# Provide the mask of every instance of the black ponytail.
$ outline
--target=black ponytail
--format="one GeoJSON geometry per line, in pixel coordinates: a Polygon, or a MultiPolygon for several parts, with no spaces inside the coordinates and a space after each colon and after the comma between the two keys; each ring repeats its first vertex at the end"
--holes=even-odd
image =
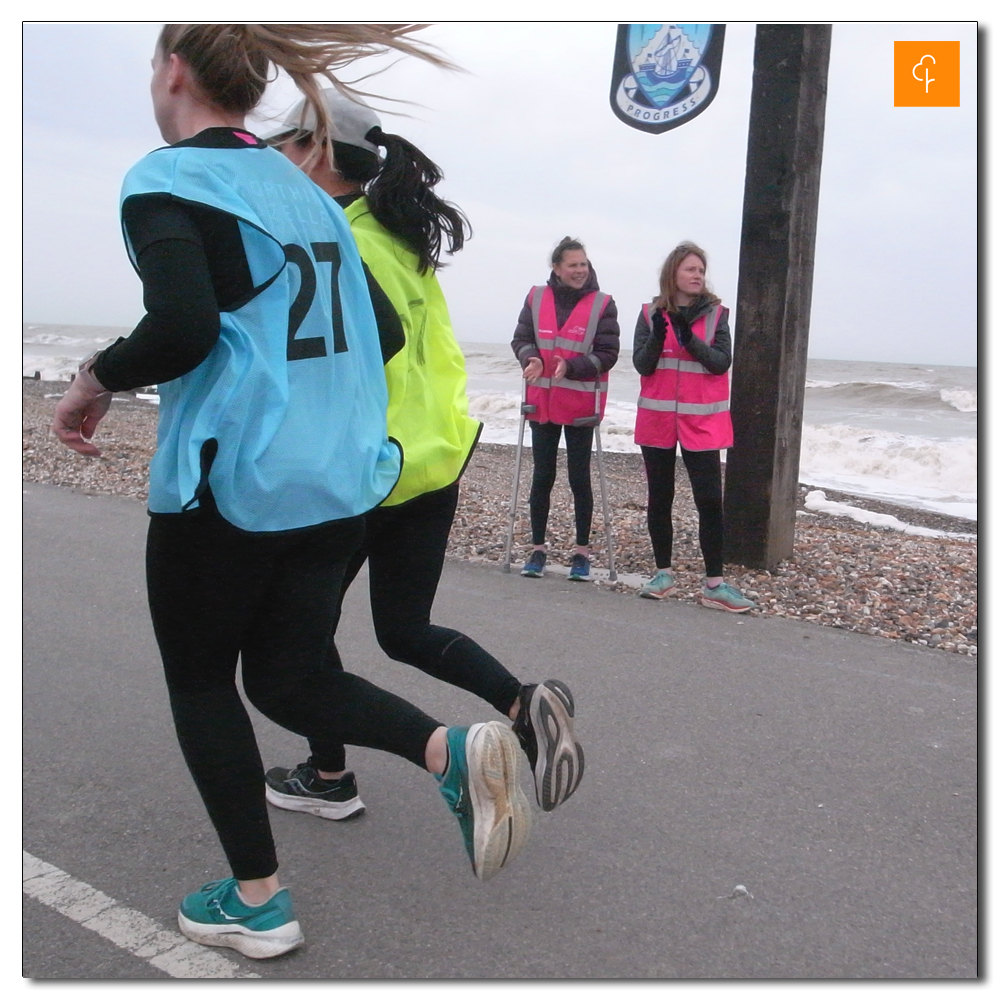
{"type": "Polygon", "coordinates": [[[468,221],[460,209],[438,197],[432,189],[443,177],[439,168],[415,146],[399,136],[385,133],[375,125],[365,136],[368,141],[385,148],[385,159],[376,177],[366,187],[366,195],[370,209],[376,220],[418,255],[421,273],[444,266],[440,260],[443,240],[447,239],[447,254],[453,254],[462,248],[471,231],[468,221]]]}

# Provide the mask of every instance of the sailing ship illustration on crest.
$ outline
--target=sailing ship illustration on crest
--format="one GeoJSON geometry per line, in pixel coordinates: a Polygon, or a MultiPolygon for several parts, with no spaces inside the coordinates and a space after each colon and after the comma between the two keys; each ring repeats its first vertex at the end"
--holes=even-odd
{"type": "Polygon", "coordinates": [[[662,132],[694,117],[710,103],[717,89],[725,25],[691,24],[620,24],[612,88],[612,106],[616,114],[630,125],[650,132],[662,132]]]}

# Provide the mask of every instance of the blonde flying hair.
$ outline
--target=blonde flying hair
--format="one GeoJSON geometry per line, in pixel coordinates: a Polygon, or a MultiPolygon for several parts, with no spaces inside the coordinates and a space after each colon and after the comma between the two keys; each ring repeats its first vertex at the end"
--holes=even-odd
{"type": "Polygon", "coordinates": [[[188,63],[207,102],[229,113],[248,114],[261,102],[272,65],[289,74],[315,114],[316,127],[312,129],[316,158],[324,154],[333,166],[332,145],[328,110],[322,98],[319,77],[323,77],[346,96],[357,98],[364,93],[339,80],[333,73],[364,57],[393,51],[416,57],[448,70],[457,68],[426,43],[409,37],[426,24],[392,24],[165,24],[157,44],[163,57],[176,53],[188,63]]]}
{"type": "MultiPolygon", "coordinates": [[[[659,280],[659,294],[653,304],[654,308],[674,312],[678,310],[676,276],[679,266],[686,257],[693,254],[700,258],[707,271],[707,255],[701,248],[692,242],[686,240],[673,249],[666,259],[662,267],[659,280]]],[[[708,304],[715,304],[721,300],[708,288],[707,281],[701,294],[706,298],[708,304]]]]}

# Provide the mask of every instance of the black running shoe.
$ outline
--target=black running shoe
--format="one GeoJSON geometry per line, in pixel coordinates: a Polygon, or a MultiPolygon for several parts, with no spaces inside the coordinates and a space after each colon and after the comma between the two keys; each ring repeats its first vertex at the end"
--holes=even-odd
{"type": "Polygon", "coordinates": [[[576,791],[584,771],[584,757],[581,745],[575,741],[573,728],[574,702],[571,692],[565,684],[556,680],[548,680],[543,684],[522,686],[519,713],[512,727],[529,759],[534,776],[536,796],[539,806],[545,811],[552,811],[576,791]]]}
{"type": "Polygon", "coordinates": [[[354,772],[348,772],[339,779],[328,781],[321,778],[313,764],[306,762],[291,770],[279,767],[268,770],[265,776],[267,802],[282,809],[307,813],[331,820],[345,820],[361,815],[366,808],[359,797],[354,772]]]}

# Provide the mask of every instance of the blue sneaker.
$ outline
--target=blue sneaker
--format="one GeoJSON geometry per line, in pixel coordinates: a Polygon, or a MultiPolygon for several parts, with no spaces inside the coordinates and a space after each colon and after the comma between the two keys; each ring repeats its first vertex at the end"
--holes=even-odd
{"type": "Polygon", "coordinates": [[[644,598],[660,600],[677,590],[676,578],[667,570],[661,569],[656,572],[653,578],[643,585],[639,591],[639,596],[644,598]]]}
{"type": "Polygon", "coordinates": [[[267,902],[259,906],[249,906],[239,897],[236,879],[229,878],[208,883],[197,892],[186,896],[181,904],[178,916],[179,929],[188,938],[202,945],[231,947],[249,958],[262,959],[281,955],[302,944],[304,939],[294,913],[288,889],[281,889],[267,902]]]}
{"type": "Polygon", "coordinates": [[[715,608],[735,613],[743,613],[757,608],[756,603],[743,595],[738,588],[724,582],[714,588],[703,586],[700,601],[702,605],[711,608],[715,608]]]}
{"type": "Polygon", "coordinates": [[[572,556],[568,577],[570,581],[578,582],[590,580],[590,571],[591,565],[588,557],[578,553],[572,556]]]}
{"type": "Polygon", "coordinates": [[[465,727],[450,727],[447,732],[449,763],[445,774],[437,777],[442,795],[459,822],[467,852],[476,877],[482,880],[490,879],[515,857],[523,847],[530,829],[530,812],[527,800],[520,786],[521,753],[517,739],[510,729],[497,721],[465,727]]]}
{"type": "Polygon", "coordinates": [[[546,552],[542,550],[534,550],[522,569],[521,574],[523,576],[533,578],[541,578],[544,574],[544,569],[546,561],[546,552]]]}

